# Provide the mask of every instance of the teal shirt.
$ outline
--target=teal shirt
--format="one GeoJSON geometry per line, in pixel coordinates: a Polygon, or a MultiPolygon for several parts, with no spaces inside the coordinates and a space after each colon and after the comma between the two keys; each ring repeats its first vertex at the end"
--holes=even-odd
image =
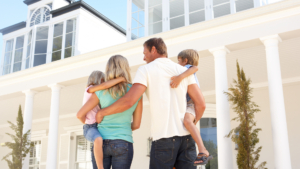
{"type": "MultiPolygon", "coordinates": [[[[101,123],[98,124],[98,129],[104,140],[107,139],[116,140],[114,139],[119,139],[127,141],[133,143],[131,124],[133,112],[134,112],[137,106],[138,102],[132,106],[132,107],[121,113],[105,116],[101,123]]],[[[113,99],[108,91],[105,92],[105,90],[101,90],[95,92],[100,101],[101,108],[105,108],[108,107],[118,100],[120,97],[116,98],[118,99],[113,99]]],[[[128,90],[133,86],[130,84],[128,84],[127,91],[128,93],[128,90]]]]}

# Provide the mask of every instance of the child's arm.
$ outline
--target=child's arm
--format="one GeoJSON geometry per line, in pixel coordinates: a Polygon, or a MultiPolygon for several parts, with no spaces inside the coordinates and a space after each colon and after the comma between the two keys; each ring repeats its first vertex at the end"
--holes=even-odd
{"type": "Polygon", "coordinates": [[[177,88],[177,87],[183,79],[197,72],[198,71],[198,67],[196,66],[192,66],[183,73],[177,76],[173,76],[171,79],[170,87],[171,86],[173,88],[177,88]]]}
{"type": "Polygon", "coordinates": [[[142,99],[140,99],[136,108],[133,114],[133,121],[131,125],[131,127],[132,131],[133,131],[140,128],[141,121],[142,117],[143,105],[143,97],[140,98],[142,99]]]}
{"type": "Polygon", "coordinates": [[[124,82],[127,80],[123,77],[118,77],[118,78],[110,80],[106,82],[102,83],[99,85],[94,86],[90,87],[87,91],[89,93],[93,93],[99,90],[102,90],[107,89],[119,83],[124,82]]]}

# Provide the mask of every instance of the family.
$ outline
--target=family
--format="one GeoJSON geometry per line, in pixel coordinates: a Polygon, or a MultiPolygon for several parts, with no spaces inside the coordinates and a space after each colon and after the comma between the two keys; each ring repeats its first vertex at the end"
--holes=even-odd
{"type": "Polygon", "coordinates": [[[88,79],[87,87],[84,93],[83,104],[82,108],[77,112],[77,118],[84,124],[83,128],[84,136],[87,140],[94,143],[92,151],[92,163],[94,169],[130,169],[134,153],[132,131],[140,128],[143,109],[143,100],[142,96],[145,91],[149,101],[151,117],[151,131],[152,143],[150,155],[150,169],[196,169],[196,165],[205,165],[213,158],[206,149],[196,125],[203,115],[205,108],[205,101],[201,91],[196,75],[199,57],[198,53],[194,50],[190,49],[184,50],[178,54],[178,65],[168,58],[167,48],[162,38],[152,38],[143,43],[144,51],[144,60],[147,64],[139,67],[133,80],[131,79],[129,63],[126,58],[120,55],[112,56],[108,61],[105,72],[97,71],[92,72],[88,79]],[[197,145],[199,153],[197,156],[195,143],[197,145]]]}

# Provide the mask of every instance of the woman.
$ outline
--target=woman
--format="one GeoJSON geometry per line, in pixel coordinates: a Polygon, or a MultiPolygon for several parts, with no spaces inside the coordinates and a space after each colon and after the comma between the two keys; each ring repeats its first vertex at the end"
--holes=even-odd
{"type": "MultiPolygon", "coordinates": [[[[103,138],[103,161],[104,169],[110,169],[111,167],[114,169],[125,169],[130,168],[133,156],[133,146],[132,131],[138,129],[140,125],[141,121],[142,113],[142,98],[140,98],[138,102],[133,106],[129,109],[123,112],[111,115],[105,116],[102,121],[102,122],[98,124],[98,129],[101,134],[103,138]]],[[[115,55],[110,58],[107,64],[106,69],[106,81],[114,79],[120,77],[124,77],[127,81],[118,84],[108,89],[95,92],[88,101],[80,110],[82,113],[90,111],[93,108],[100,102],[101,108],[109,107],[112,104],[125,94],[129,90],[132,85],[130,71],[128,62],[126,58],[120,55],[115,55]]],[[[96,166],[93,161],[93,166],[96,166]]]]}

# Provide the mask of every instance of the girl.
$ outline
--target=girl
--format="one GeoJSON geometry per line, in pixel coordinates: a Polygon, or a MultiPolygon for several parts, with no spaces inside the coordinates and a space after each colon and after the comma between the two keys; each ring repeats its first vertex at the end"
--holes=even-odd
{"type": "MultiPolygon", "coordinates": [[[[103,158],[102,143],[103,141],[101,136],[97,128],[96,117],[96,113],[100,110],[100,106],[96,105],[93,109],[88,112],[82,113],[83,112],[78,112],[77,114],[77,118],[84,124],[83,128],[84,136],[87,140],[94,143],[94,153],[98,169],[103,169],[103,158]]],[[[84,104],[88,101],[92,94],[92,92],[109,88],[121,82],[125,82],[125,78],[122,77],[118,78],[102,83],[104,81],[104,77],[105,77],[104,73],[100,71],[93,71],[89,77],[88,80],[87,87],[84,93],[83,104],[84,104]]],[[[96,168],[96,166],[93,167],[96,168]]]]}

